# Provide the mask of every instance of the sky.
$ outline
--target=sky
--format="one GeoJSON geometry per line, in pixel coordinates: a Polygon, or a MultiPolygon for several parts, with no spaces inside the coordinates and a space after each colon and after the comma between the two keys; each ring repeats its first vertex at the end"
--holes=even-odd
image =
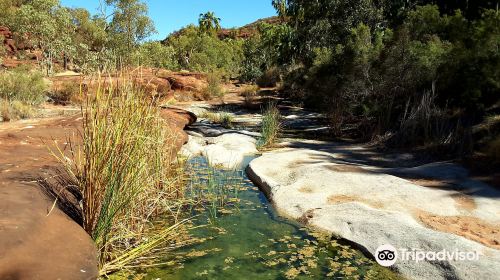
{"type": "MultiPolygon", "coordinates": [[[[271,4],[271,0],[143,0],[149,6],[149,15],[154,22],[158,33],[153,35],[149,39],[154,40],[158,40],[166,38],[168,34],[192,23],[197,25],[199,14],[209,11],[213,11],[221,20],[221,24],[223,28],[239,27],[257,20],[258,19],[277,15],[271,4]]],[[[80,7],[86,8],[92,13],[96,13],[99,6],[99,0],[61,0],[62,5],[73,8],[80,7]]]]}

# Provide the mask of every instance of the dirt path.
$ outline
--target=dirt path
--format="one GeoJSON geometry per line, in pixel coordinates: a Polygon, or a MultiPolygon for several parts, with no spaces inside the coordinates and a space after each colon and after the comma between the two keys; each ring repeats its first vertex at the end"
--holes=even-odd
{"type": "Polygon", "coordinates": [[[77,116],[71,117],[60,117],[37,120],[22,121],[0,125],[0,279],[94,279],[97,274],[97,267],[95,249],[92,241],[82,228],[56,207],[50,213],[53,203],[41,191],[36,182],[39,177],[51,176],[57,163],[50,154],[46,144],[52,144],[54,140],[64,144],[68,135],[76,132],[77,116]]]}

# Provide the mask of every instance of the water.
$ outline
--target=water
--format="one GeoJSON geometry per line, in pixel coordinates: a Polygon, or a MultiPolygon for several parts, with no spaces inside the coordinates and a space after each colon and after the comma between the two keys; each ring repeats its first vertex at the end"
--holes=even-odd
{"type": "MultiPolygon", "coordinates": [[[[205,242],[183,248],[169,254],[166,259],[170,264],[146,272],[146,279],[276,279],[339,279],[343,278],[356,279],[384,279],[399,278],[394,273],[381,267],[351,247],[321,234],[311,232],[294,222],[279,217],[264,195],[249,180],[241,167],[237,172],[219,171],[218,176],[232,177],[236,174],[241,177],[242,187],[237,195],[240,200],[237,208],[232,208],[225,214],[218,213],[212,225],[193,230],[192,235],[201,238],[208,238],[205,242]]],[[[206,162],[203,158],[195,158],[189,163],[195,170],[199,170],[199,176],[205,178],[206,162]]],[[[210,214],[205,214],[194,220],[197,225],[207,224],[210,220],[210,214]]],[[[244,166],[252,159],[248,158],[244,166]]]]}

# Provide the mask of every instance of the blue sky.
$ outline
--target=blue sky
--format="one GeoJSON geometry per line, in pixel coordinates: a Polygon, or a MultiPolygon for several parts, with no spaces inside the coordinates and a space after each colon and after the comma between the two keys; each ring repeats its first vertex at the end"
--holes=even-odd
{"type": "MultiPolygon", "coordinates": [[[[199,14],[209,11],[213,11],[221,20],[221,25],[225,28],[242,26],[258,19],[275,15],[275,11],[271,4],[271,0],[145,0],[149,8],[149,14],[155,23],[158,34],[153,35],[150,39],[164,39],[167,35],[176,30],[191,23],[197,23],[199,14]]],[[[87,9],[92,13],[97,13],[97,8],[99,5],[99,0],[61,0],[62,5],[70,7],[83,7],[87,9]]]]}

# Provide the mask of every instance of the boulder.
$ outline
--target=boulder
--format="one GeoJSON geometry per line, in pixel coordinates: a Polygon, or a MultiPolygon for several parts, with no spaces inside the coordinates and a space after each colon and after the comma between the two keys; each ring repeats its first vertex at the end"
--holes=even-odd
{"type": "Polygon", "coordinates": [[[190,136],[187,144],[182,148],[181,153],[185,156],[189,157],[198,156],[205,156],[210,164],[214,166],[218,166],[227,169],[236,169],[244,160],[245,156],[258,153],[256,146],[256,139],[250,136],[233,132],[216,137],[209,137],[203,138],[190,136]]]}

